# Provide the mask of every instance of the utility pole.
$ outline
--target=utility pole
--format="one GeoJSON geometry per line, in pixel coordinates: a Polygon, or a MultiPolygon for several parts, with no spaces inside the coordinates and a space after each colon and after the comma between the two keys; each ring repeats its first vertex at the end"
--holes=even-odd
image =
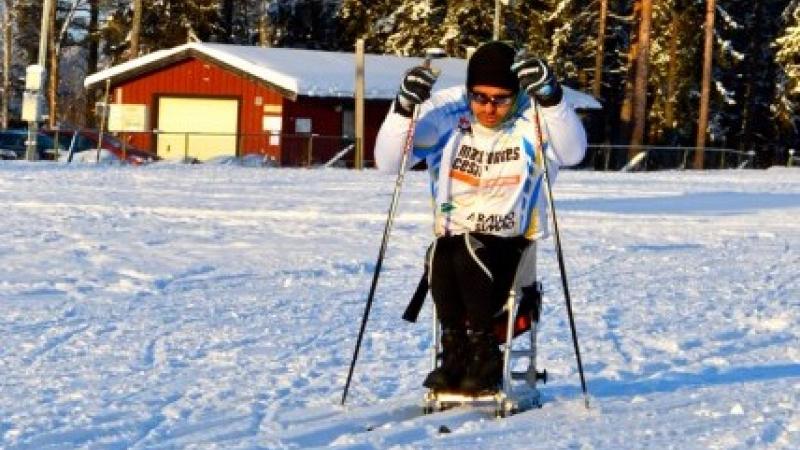
{"type": "Polygon", "coordinates": [[[42,91],[46,74],[45,68],[47,53],[47,42],[50,19],[50,15],[52,0],[44,0],[42,10],[42,15],[37,66],[29,66],[26,75],[26,98],[24,101],[29,105],[28,110],[27,119],[29,123],[28,130],[28,139],[26,143],[26,160],[33,161],[38,159],[36,138],[38,123],[41,119],[42,113],[42,91]]]}

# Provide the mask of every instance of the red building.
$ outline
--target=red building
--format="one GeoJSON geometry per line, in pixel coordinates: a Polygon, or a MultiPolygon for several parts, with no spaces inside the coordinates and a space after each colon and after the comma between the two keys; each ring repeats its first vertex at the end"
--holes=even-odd
{"type": "MultiPolygon", "coordinates": [[[[189,157],[205,160],[216,156],[258,154],[268,155],[283,165],[298,165],[324,162],[354,141],[355,54],[293,49],[267,48],[218,44],[191,43],[170,49],[158,51],[86,77],[85,87],[108,91],[109,103],[145,105],[148,117],[144,132],[130,133],[126,136],[134,146],[154,152],[165,159],[189,157]]],[[[370,165],[376,135],[405,70],[420,63],[421,59],[381,55],[367,55],[365,82],[365,161],[370,165]]],[[[445,87],[464,83],[465,60],[448,58],[435,63],[443,71],[436,87],[445,87]]],[[[352,164],[353,152],[346,159],[352,164]]]]}

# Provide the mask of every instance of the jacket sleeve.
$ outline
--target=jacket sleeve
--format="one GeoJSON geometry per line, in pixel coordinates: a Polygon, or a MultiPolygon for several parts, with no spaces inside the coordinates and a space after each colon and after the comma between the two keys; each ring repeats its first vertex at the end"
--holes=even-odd
{"type": "MultiPolygon", "coordinates": [[[[392,105],[378,133],[374,150],[375,162],[378,169],[383,172],[398,172],[401,164],[404,147],[411,120],[399,114],[395,113],[392,105]]],[[[414,155],[413,149],[432,147],[437,141],[439,122],[438,118],[439,113],[432,102],[428,100],[420,105],[420,113],[414,129],[414,141],[408,161],[408,167],[412,166],[424,158],[414,155]]]]}
{"type": "Polygon", "coordinates": [[[543,131],[549,139],[547,157],[561,166],[570,166],[580,163],[586,154],[587,143],[585,130],[580,119],[572,107],[563,99],[558,104],[550,107],[540,107],[539,110],[542,117],[542,123],[543,131]]]}

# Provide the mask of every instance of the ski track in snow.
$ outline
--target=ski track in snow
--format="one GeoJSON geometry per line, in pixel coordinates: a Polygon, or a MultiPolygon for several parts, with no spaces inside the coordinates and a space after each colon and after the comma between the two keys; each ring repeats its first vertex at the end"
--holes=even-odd
{"type": "Polygon", "coordinates": [[[346,406],[339,403],[372,274],[395,178],[372,171],[261,169],[213,166],[94,167],[2,162],[0,166],[0,268],[0,449],[122,448],[145,449],[201,448],[260,449],[335,447],[348,449],[407,448],[800,449],[800,170],[621,173],[562,172],[555,192],[592,409],[584,410],[552,240],[541,243],[539,271],[546,293],[539,339],[539,362],[551,375],[543,390],[545,407],[500,420],[494,420],[491,409],[459,408],[428,416],[420,416],[421,380],[428,369],[430,308],[427,304],[415,326],[399,319],[420,275],[431,228],[426,174],[413,172],[407,177],[371,315],[346,406]]]}

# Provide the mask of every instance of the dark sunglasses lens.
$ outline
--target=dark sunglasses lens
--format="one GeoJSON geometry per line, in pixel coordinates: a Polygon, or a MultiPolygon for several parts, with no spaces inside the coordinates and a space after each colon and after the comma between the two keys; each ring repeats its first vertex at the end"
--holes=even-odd
{"type": "Polygon", "coordinates": [[[482,93],[478,93],[472,92],[470,95],[471,100],[476,103],[480,105],[485,105],[491,103],[496,106],[503,106],[507,105],[511,103],[514,97],[508,95],[492,97],[482,93]]]}
{"type": "Polygon", "coordinates": [[[469,94],[472,101],[480,105],[485,105],[490,101],[489,97],[481,93],[475,93],[473,92],[469,94]]]}
{"type": "Polygon", "coordinates": [[[497,105],[507,105],[511,104],[513,100],[513,96],[499,96],[493,98],[493,102],[497,105]]]}

